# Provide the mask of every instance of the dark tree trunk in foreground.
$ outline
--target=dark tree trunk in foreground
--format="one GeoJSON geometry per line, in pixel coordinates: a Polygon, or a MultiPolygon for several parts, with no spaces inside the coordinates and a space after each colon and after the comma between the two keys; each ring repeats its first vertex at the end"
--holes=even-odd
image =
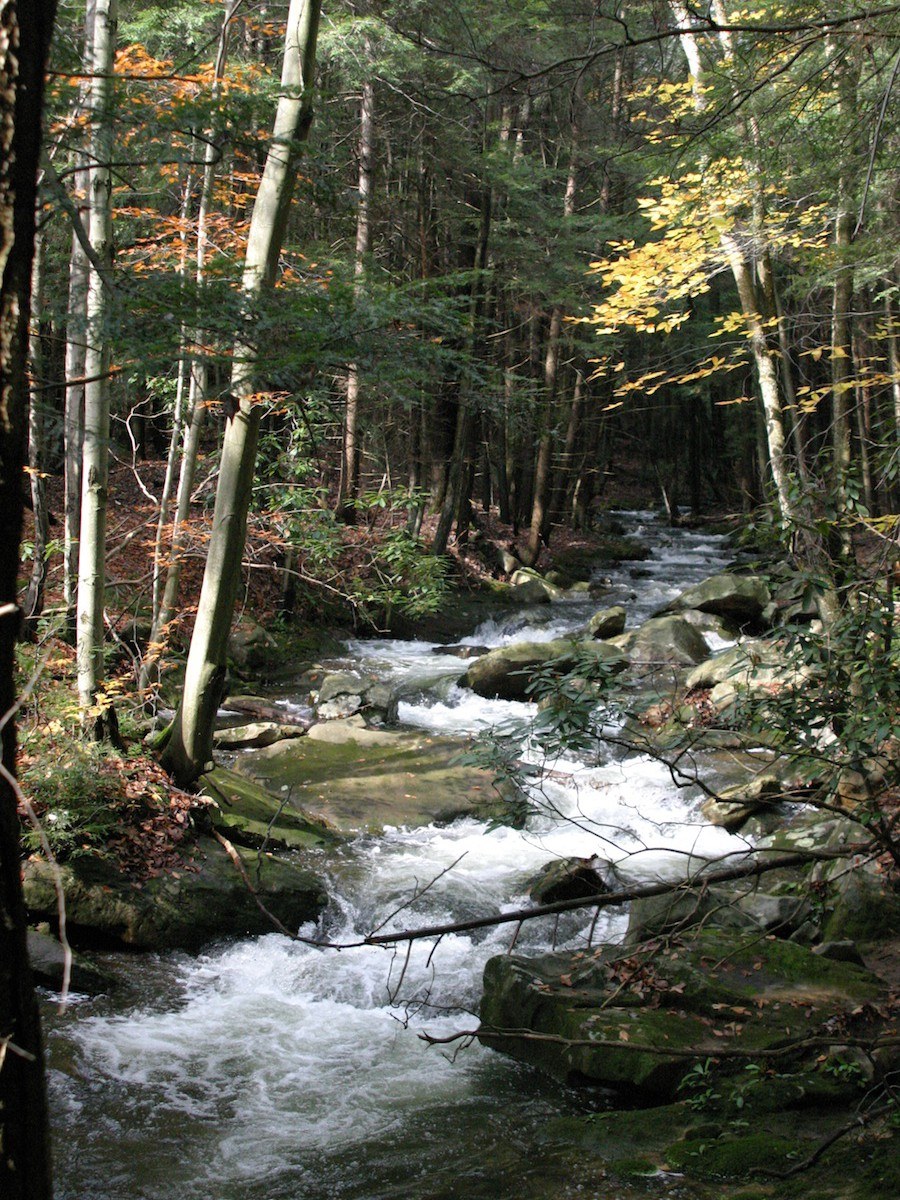
{"type": "Polygon", "coordinates": [[[0,1194],[7,1200],[46,1200],[51,1194],[50,1163],[40,1026],[26,950],[26,924],[21,885],[15,769],[14,684],[14,652],[21,614],[16,599],[28,406],[26,370],[31,276],[34,245],[35,194],[40,135],[44,69],[55,4],[53,0],[0,0],[0,343],[0,718],[3,722],[0,782],[0,1149],[0,1194]]]}

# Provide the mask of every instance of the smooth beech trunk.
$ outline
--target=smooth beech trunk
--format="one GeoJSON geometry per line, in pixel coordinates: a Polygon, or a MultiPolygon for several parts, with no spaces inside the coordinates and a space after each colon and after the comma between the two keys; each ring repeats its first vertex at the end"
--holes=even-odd
{"type": "MultiPolygon", "coordinates": [[[[115,735],[115,717],[111,705],[98,698],[104,676],[104,620],[106,529],[110,419],[110,352],[108,328],[111,300],[108,279],[91,263],[88,276],[84,401],[84,434],[81,477],[82,484],[77,607],[77,662],[79,703],[84,729],[96,737],[115,735]]],[[[90,107],[91,124],[89,184],[89,241],[99,263],[107,268],[111,261],[112,224],[111,203],[111,168],[114,140],[111,84],[116,42],[117,0],[97,0],[92,41],[90,107]]]]}
{"type": "MultiPolygon", "coordinates": [[[[194,782],[211,759],[214,722],[225,684],[227,644],[241,569],[262,407],[253,400],[258,352],[254,345],[237,344],[231,383],[236,405],[226,424],[210,543],[194,630],[190,645],[183,693],[162,758],[181,786],[194,782]]],[[[273,285],[284,235],[296,169],[296,153],[311,125],[316,43],[320,12],[320,0],[290,0],[280,94],[270,146],[252,215],[242,285],[248,309],[273,285]]]]}

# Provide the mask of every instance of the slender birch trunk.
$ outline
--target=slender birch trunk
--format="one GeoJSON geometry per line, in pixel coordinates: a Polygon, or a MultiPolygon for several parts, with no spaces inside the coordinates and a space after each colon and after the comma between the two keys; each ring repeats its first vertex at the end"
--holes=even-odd
{"type": "MultiPolygon", "coordinates": [[[[237,343],[231,383],[237,406],[227,422],[221,458],[212,532],[196,620],[189,651],[184,689],[162,760],[181,785],[190,784],[203,772],[211,759],[214,722],[225,684],[227,643],[241,570],[247,518],[253,482],[261,408],[252,398],[258,363],[258,347],[237,343]]],[[[320,13],[320,0],[290,0],[280,94],[270,146],[252,215],[242,285],[246,304],[250,309],[273,285],[287,221],[296,168],[296,153],[311,124],[316,45],[320,13]]]]}
{"type": "MultiPolygon", "coordinates": [[[[87,336],[88,259],[78,234],[73,231],[70,255],[66,324],[65,375],[66,384],[63,421],[64,439],[64,597],[69,635],[74,641],[76,634],[76,597],[78,582],[78,553],[81,507],[81,462],[83,449],[85,360],[87,336]]],[[[74,174],[74,201],[79,219],[85,229],[89,223],[89,188],[88,155],[78,152],[74,174]]],[[[88,65],[92,60],[96,0],[87,0],[85,7],[83,61],[88,65]]],[[[87,105],[90,93],[89,80],[83,80],[79,92],[79,109],[87,105]]]]}
{"type": "MultiPolygon", "coordinates": [[[[104,625],[106,529],[110,411],[109,365],[110,357],[108,326],[111,303],[108,286],[94,265],[89,268],[87,307],[87,343],[85,361],[84,432],[77,610],[77,661],[79,702],[84,727],[95,737],[115,736],[115,716],[111,704],[97,699],[104,677],[104,625]]],[[[112,216],[111,211],[111,164],[114,141],[112,101],[112,74],[116,42],[117,0],[97,0],[91,59],[92,75],[90,102],[92,128],[89,179],[89,239],[98,260],[108,267],[111,261],[112,216]]]]}
{"type": "MultiPolygon", "coordinates": [[[[357,221],[355,249],[355,295],[359,297],[365,264],[371,245],[371,198],[374,174],[374,135],[375,131],[374,86],[368,78],[363,85],[360,107],[357,221]]],[[[355,523],[356,511],[355,502],[358,496],[360,467],[359,422],[359,398],[360,384],[358,363],[348,364],[339,509],[339,516],[348,524],[355,523]]],[[[364,43],[365,62],[370,65],[374,54],[371,40],[367,37],[364,43]]]]}

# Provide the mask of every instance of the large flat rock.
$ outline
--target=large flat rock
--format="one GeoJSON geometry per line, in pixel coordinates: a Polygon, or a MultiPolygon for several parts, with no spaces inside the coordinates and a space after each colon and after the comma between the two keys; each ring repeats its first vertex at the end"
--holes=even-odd
{"type": "Polygon", "coordinates": [[[378,832],[386,826],[413,826],[450,821],[460,816],[485,814],[498,799],[488,772],[456,762],[461,747],[457,741],[414,733],[365,729],[346,722],[328,722],[318,735],[315,727],[307,738],[281,743],[241,756],[235,767],[239,773],[253,779],[285,801],[286,812],[294,809],[324,821],[339,832],[378,832]]]}

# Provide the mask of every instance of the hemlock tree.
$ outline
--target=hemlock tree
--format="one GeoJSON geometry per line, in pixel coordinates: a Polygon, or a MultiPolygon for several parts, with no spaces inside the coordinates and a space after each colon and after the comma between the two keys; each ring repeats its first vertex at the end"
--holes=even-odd
{"type": "Polygon", "coordinates": [[[0,773],[0,1194],[7,1200],[47,1200],[51,1195],[50,1164],[40,1027],[26,951],[26,921],[21,886],[15,770],[14,652],[21,614],[16,602],[28,401],[26,369],[35,224],[36,177],[39,152],[44,71],[55,7],[55,0],[0,0],[0,721],[2,725],[2,769],[0,773]]]}
{"type": "MultiPolygon", "coordinates": [[[[203,772],[211,756],[215,714],[224,692],[227,644],[240,577],[248,511],[254,476],[258,436],[263,407],[255,399],[258,347],[239,341],[235,346],[231,388],[236,403],[226,425],[211,536],[196,620],[189,650],[184,689],[162,760],[181,786],[192,782],[203,772]]],[[[316,46],[321,6],[319,0],[291,0],[287,23],[281,88],[272,137],[253,210],[241,286],[248,310],[274,283],[295,177],[297,148],[305,139],[311,125],[316,46]]]]}

